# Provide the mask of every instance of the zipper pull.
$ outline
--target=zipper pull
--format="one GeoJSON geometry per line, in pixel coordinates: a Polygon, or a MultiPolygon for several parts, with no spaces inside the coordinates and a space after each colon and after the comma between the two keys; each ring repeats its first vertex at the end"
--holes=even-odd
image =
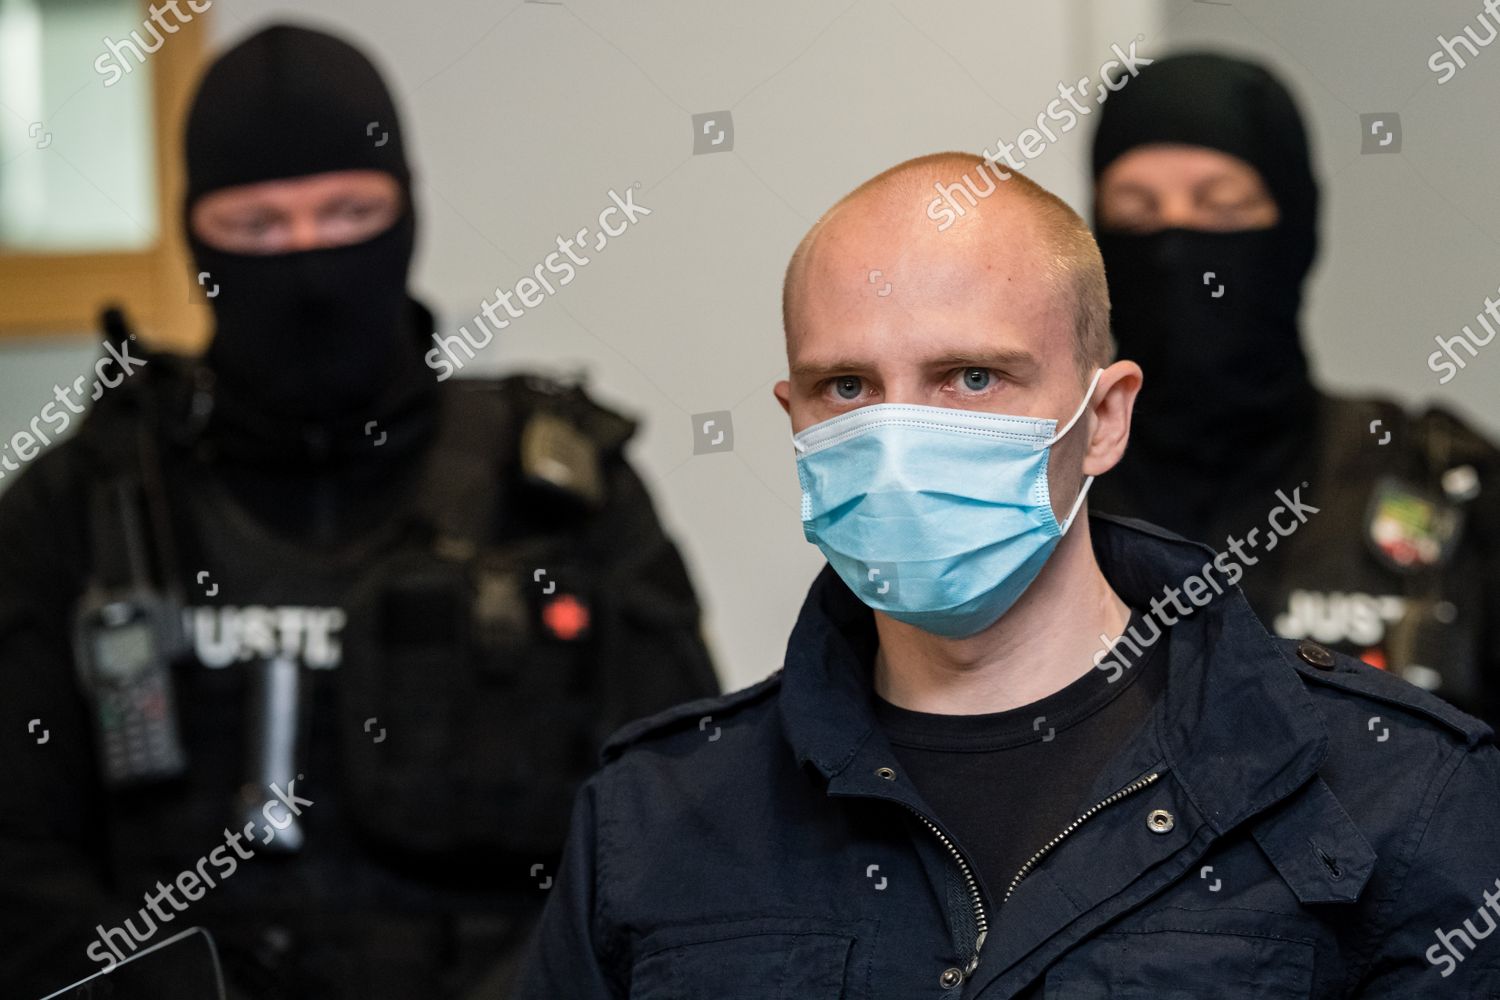
{"type": "Polygon", "coordinates": [[[983,930],[978,933],[975,943],[972,956],[963,971],[964,979],[967,981],[973,974],[977,968],[980,958],[980,952],[983,946],[987,936],[987,930],[983,930]]]}

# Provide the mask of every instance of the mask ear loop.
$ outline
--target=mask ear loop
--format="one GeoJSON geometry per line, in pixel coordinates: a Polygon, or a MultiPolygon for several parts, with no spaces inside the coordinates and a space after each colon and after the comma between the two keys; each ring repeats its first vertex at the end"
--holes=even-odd
{"type": "MultiPolygon", "coordinates": [[[[1036,447],[1036,451],[1049,447],[1067,434],[1084,413],[1103,374],[1103,369],[1097,369],[1086,394],[1078,409],[1066,424],[1049,439],[1036,447]]],[[[1061,527],[1060,536],[1066,534],[1083,503],[1095,477],[1087,476],[1069,513],[1061,527]]]]}

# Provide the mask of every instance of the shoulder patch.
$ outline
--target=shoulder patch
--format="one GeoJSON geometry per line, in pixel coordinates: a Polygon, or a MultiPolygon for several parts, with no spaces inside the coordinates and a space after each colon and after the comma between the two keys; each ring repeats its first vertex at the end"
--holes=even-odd
{"type": "Polygon", "coordinates": [[[1372,418],[1379,418],[1386,427],[1398,435],[1405,435],[1410,431],[1412,422],[1411,417],[1400,403],[1383,397],[1354,397],[1330,396],[1325,399],[1327,417],[1340,433],[1369,435],[1369,424],[1372,418]]]}
{"type": "Polygon", "coordinates": [[[504,416],[504,423],[515,434],[515,450],[521,482],[546,497],[582,505],[585,509],[598,510],[606,506],[608,481],[613,468],[623,460],[623,447],[636,430],[636,421],[591,399],[579,381],[566,381],[535,373],[520,373],[498,378],[461,379],[459,389],[474,397],[496,400],[504,416]]]}
{"type": "Polygon", "coordinates": [[[571,423],[582,433],[590,437],[603,452],[617,451],[638,429],[635,420],[595,400],[578,380],[567,381],[537,373],[519,373],[492,380],[484,380],[485,387],[497,392],[519,410],[523,417],[538,412],[550,412],[571,423]]]}
{"type": "Polygon", "coordinates": [[[1467,462],[1483,464],[1493,471],[1500,462],[1500,448],[1458,416],[1442,407],[1434,406],[1425,411],[1416,421],[1425,441],[1441,446],[1446,464],[1455,465],[1467,462]]]}
{"type": "Polygon", "coordinates": [[[619,729],[606,740],[600,752],[600,763],[607,763],[619,757],[632,745],[678,730],[691,720],[695,725],[706,716],[722,716],[756,701],[778,687],[781,679],[781,670],[777,671],[758,683],[731,693],[689,701],[627,724],[619,729]]]}
{"type": "Polygon", "coordinates": [[[1287,660],[1293,664],[1305,681],[1335,688],[1376,701],[1396,706],[1440,724],[1463,739],[1466,745],[1473,746],[1491,737],[1494,732],[1487,723],[1464,712],[1435,695],[1383,670],[1378,669],[1347,655],[1319,646],[1315,647],[1332,660],[1331,666],[1326,667],[1310,663],[1297,652],[1305,641],[1277,638],[1276,642],[1287,660]]]}

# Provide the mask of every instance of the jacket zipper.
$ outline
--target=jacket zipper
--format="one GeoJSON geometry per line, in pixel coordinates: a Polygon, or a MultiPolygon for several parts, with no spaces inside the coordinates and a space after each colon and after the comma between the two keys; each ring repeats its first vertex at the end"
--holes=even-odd
{"type": "Polygon", "coordinates": [[[1151,785],[1159,778],[1159,772],[1153,772],[1119,790],[1086,811],[1070,823],[1064,830],[1045,845],[1028,860],[1012,879],[1006,891],[1002,906],[1008,900],[1022,880],[1030,873],[1041,859],[1086,821],[1108,806],[1151,785]]]}
{"type": "Polygon", "coordinates": [[[933,833],[948,851],[955,861],[964,877],[975,916],[977,933],[971,957],[962,971],[966,981],[977,967],[979,960],[979,954],[987,935],[987,917],[977,880],[969,864],[953,842],[932,822],[914,808],[908,807],[933,833]]]}
{"type": "MultiPolygon", "coordinates": [[[[977,881],[969,864],[953,842],[931,821],[915,809],[910,810],[931,830],[955,860],[963,875],[968,889],[976,921],[977,932],[972,955],[962,971],[965,982],[971,978],[979,963],[980,952],[987,936],[988,920],[977,881]]],[[[1105,808],[1147,787],[1159,779],[1159,772],[1152,772],[1121,789],[1096,804],[1074,819],[1067,827],[1032,856],[1013,877],[1001,902],[1001,907],[1007,902],[1019,884],[1047,854],[1085,822],[1105,808]]]]}

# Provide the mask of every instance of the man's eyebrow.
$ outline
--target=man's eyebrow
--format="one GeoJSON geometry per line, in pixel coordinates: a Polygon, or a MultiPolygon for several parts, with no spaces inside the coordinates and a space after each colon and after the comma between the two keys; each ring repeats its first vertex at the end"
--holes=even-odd
{"type": "Polygon", "coordinates": [[[1131,180],[1116,180],[1109,185],[1110,193],[1117,194],[1126,194],[1137,195],[1155,198],[1155,190],[1139,181],[1131,180]]]}
{"type": "Polygon", "coordinates": [[[278,207],[261,203],[224,208],[209,211],[209,215],[213,222],[220,224],[240,225],[284,218],[287,213],[278,207]]]}
{"type": "MultiPolygon", "coordinates": [[[[1018,377],[1030,376],[1038,370],[1039,362],[1032,353],[1022,350],[989,349],[970,352],[953,351],[916,361],[920,366],[931,369],[966,368],[995,368],[1018,377]]],[[[789,370],[792,377],[804,379],[818,379],[844,375],[860,374],[875,369],[877,365],[868,360],[848,358],[824,362],[800,362],[792,364],[789,370]]]]}
{"type": "Polygon", "coordinates": [[[971,352],[951,352],[920,361],[925,368],[995,368],[1014,374],[1029,374],[1038,370],[1039,362],[1033,354],[1024,350],[991,349],[971,352]]]}
{"type": "Polygon", "coordinates": [[[320,212],[342,210],[351,206],[358,207],[377,205],[381,203],[382,199],[380,195],[362,192],[356,193],[345,191],[335,193],[319,202],[316,209],[320,212]]]}
{"type": "Polygon", "coordinates": [[[870,370],[874,367],[867,361],[846,359],[827,362],[798,362],[790,365],[789,372],[793,377],[806,378],[822,378],[857,373],[870,370]]]}
{"type": "Polygon", "coordinates": [[[1201,194],[1210,192],[1217,188],[1228,186],[1233,187],[1239,186],[1254,187],[1253,183],[1240,185],[1237,182],[1249,179],[1236,177],[1228,173],[1216,173],[1200,179],[1193,186],[1194,194],[1201,194]]]}

